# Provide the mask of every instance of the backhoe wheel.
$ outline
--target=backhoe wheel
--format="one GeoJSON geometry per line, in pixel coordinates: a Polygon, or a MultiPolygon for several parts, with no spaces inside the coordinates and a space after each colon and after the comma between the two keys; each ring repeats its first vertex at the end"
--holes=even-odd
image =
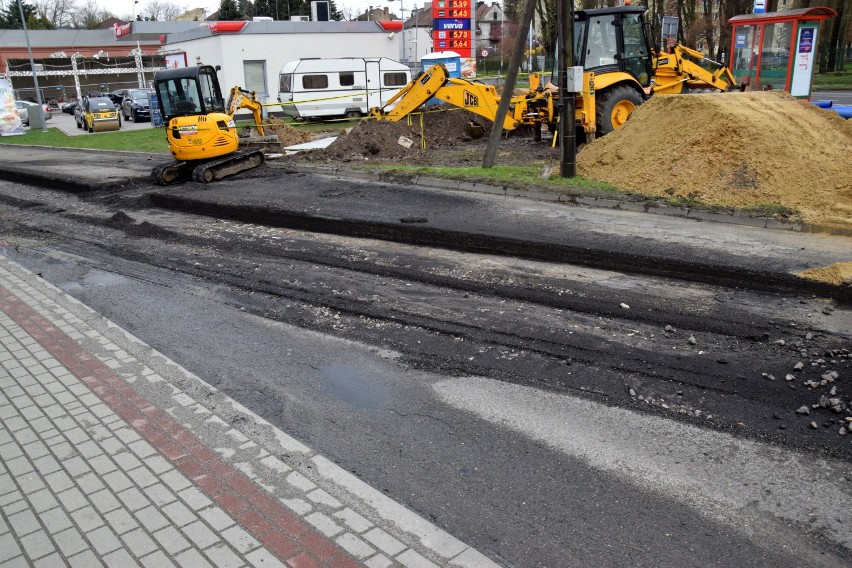
{"type": "Polygon", "coordinates": [[[603,136],[623,126],[632,111],[643,102],[642,96],[633,88],[622,85],[606,92],[598,97],[596,104],[596,119],[598,136],[603,136]]]}

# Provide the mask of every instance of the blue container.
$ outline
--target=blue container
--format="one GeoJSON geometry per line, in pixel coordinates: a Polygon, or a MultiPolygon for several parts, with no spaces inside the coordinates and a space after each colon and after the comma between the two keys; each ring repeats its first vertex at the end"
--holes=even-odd
{"type": "Polygon", "coordinates": [[[160,112],[158,101],[158,96],[156,92],[149,92],[149,104],[151,120],[152,127],[160,127],[164,126],[164,120],[160,112]]]}
{"type": "Polygon", "coordinates": [[[443,63],[447,70],[450,77],[455,78],[462,78],[462,68],[460,55],[455,52],[449,51],[436,52],[423,56],[421,60],[422,70],[426,70],[433,65],[439,63],[443,63]]]}
{"type": "MultiPolygon", "coordinates": [[[[462,78],[462,73],[461,58],[458,53],[450,51],[434,52],[423,56],[421,60],[422,70],[424,72],[437,63],[441,63],[446,67],[449,77],[454,78],[462,78]]],[[[426,107],[442,105],[443,101],[431,99],[422,106],[426,107]]]]}

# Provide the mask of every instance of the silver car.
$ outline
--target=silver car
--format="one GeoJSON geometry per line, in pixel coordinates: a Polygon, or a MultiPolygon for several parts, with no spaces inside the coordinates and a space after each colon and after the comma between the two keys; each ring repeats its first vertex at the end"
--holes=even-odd
{"type": "MultiPolygon", "coordinates": [[[[15,101],[19,116],[22,122],[25,126],[29,126],[29,113],[32,108],[34,110],[38,108],[39,104],[28,101],[15,101]]],[[[43,107],[44,109],[43,113],[45,121],[52,119],[52,112],[48,105],[44,103],[43,107]]]]}

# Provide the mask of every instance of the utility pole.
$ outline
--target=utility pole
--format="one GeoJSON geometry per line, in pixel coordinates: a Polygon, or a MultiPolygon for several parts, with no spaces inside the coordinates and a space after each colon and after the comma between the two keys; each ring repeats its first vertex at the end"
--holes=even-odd
{"type": "Polygon", "coordinates": [[[508,71],[495,118],[490,134],[483,162],[483,168],[489,168],[493,167],[500,139],[502,135],[502,126],[509,109],[510,102],[516,81],[519,67],[522,59],[524,46],[526,42],[526,35],[530,27],[535,8],[535,0],[526,0],[521,22],[518,28],[519,36],[516,40],[510,58],[508,71]]]}
{"type": "Polygon", "coordinates": [[[576,132],[574,111],[575,107],[575,94],[576,84],[569,93],[568,71],[574,65],[574,39],[573,35],[574,19],[573,0],[557,0],[557,15],[559,34],[559,94],[562,104],[559,121],[558,135],[560,143],[560,177],[576,177],[576,132]]]}

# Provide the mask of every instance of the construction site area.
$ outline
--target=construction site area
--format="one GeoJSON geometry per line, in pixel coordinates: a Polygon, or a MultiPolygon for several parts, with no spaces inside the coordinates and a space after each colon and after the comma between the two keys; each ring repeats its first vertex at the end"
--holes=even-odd
{"type": "MultiPolygon", "coordinates": [[[[652,198],[694,206],[747,209],[798,219],[810,224],[852,231],[852,122],[780,91],[740,93],[705,93],[691,96],[657,95],[636,109],[623,127],[589,144],[582,144],[577,155],[577,172],[583,178],[607,182],[626,191],[625,199],[652,198]]],[[[464,110],[440,108],[415,116],[409,121],[392,122],[364,119],[357,127],[310,134],[274,120],[270,126],[285,147],[328,136],[338,137],[327,148],[292,154],[284,159],[357,165],[384,164],[443,167],[481,165],[491,123],[464,110]],[[470,124],[475,122],[484,134],[474,138],[470,124]]],[[[542,172],[559,165],[559,149],[547,133],[540,142],[534,141],[532,131],[520,129],[501,140],[495,165],[540,167],[542,172]]],[[[530,179],[527,187],[541,189],[550,186],[541,177],[530,179]]]]}

